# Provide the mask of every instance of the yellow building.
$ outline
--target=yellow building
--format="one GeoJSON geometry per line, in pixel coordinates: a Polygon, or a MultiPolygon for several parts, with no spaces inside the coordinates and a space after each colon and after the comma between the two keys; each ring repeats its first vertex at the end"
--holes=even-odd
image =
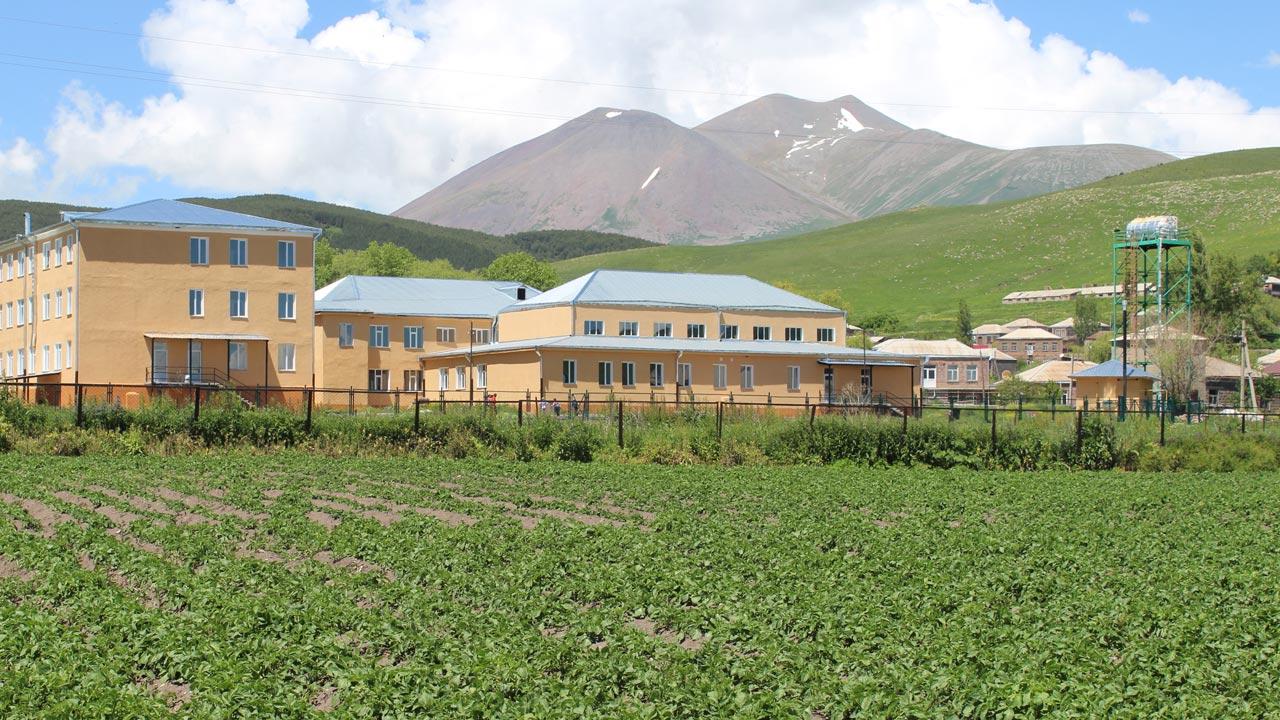
{"type": "Polygon", "coordinates": [[[906,356],[845,347],[846,320],[842,311],[744,276],[599,270],[503,309],[496,318],[497,342],[482,347],[446,349],[422,354],[427,392],[451,399],[478,399],[495,394],[499,399],[601,397],[636,400],[719,399],[789,402],[884,399],[906,405],[919,385],[918,361],[906,356]]]}
{"type": "Polygon", "coordinates": [[[419,392],[424,388],[419,357],[423,354],[489,344],[495,340],[495,319],[500,309],[538,294],[536,290],[517,282],[468,280],[347,276],[316,292],[316,387],[341,389],[348,388],[378,392],[419,392]]]}
{"type": "Polygon", "coordinates": [[[1144,370],[1113,359],[1089,368],[1072,373],[1074,400],[1076,407],[1112,409],[1119,408],[1122,396],[1127,398],[1128,409],[1141,408],[1141,402],[1152,399],[1156,376],[1144,370]]]}
{"type": "Polygon", "coordinates": [[[133,384],[176,384],[194,382],[256,386],[292,386],[310,383],[312,368],[314,245],[318,229],[171,200],[156,200],[97,213],[65,213],[59,223],[0,243],[0,369],[7,378],[26,378],[34,381],[133,384]]]}

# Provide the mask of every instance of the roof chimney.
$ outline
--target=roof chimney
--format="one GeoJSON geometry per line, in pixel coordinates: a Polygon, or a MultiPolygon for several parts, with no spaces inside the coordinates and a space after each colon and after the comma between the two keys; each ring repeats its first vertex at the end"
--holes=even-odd
{"type": "Polygon", "coordinates": [[[24,236],[31,234],[31,212],[23,212],[24,224],[24,236]]]}
{"type": "Polygon", "coordinates": [[[525,286],[521,286],[517,288],[516,295],[516,300],[525,300],[527,296],[527,290],[525,286]]]}

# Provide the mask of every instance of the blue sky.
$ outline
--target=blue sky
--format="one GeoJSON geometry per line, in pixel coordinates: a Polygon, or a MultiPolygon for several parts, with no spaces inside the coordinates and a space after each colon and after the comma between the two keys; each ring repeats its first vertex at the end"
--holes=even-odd
{"type": "MultiPolygon", "coordinates": [[[[149,65],[137,35],[153,12],[167,13],[167,31],[188,38],[235,36],[252,13],[233,14],[223,2],[115,0],[109,3],[76,1],[8,5],[0,14],[49,24],[0,18],[0,87],[8,101],[0,109],[0,194],[111,205],[149,197],[279,191],[389,210],[488,155],[599,105],[645,107],[690,125],[747,100],[749,94],[780,91],[821,100],[854,91],[867,99],[902,100],[902,106],[881,108],[904,121],[995,146],[1113,141],[1198,151],[1279,143],[1266,118],[1230,119],[1251,132],[1213,131],[1212,117],[1194,128],[1186,118],[1162,124],[1066,113],[1037,124],[991,108],[1016,105],[1049,106],[1060,96],[1069,107],[1179,107],[1237,116],[1258,107],[1280,107],[1280,2],[1197,3],[1010,0],[995,3],[999,15],[959,0],[909,0],[898,13],[853,9],[853,2],[819,10],[811,33],[803,23],[778,33],[777,21],[718,0],[649,12],[639,3],[621,3],[617,22],[583,33],[576,0],[554,0],[533,20],[527,2],[504,8],[502,0],[437,0],[430,4],[313,0],[307,21],[280,35],[243,41],[259,46],[313,38],[325,29],[335,39],[320,52],[375,55],[391,62],[600,81],[578,88],[551,87],[508,77],[491,80],[371,67],[366,77],[344,77],[313,59],[259,58],[257,67],[227,50],[227,66],[173,43],[164,58],[149,65]],[[198,101],[186,98],[191,89],[168,81],[175,67],[205,77],[257,78],[282,72],[279,84],[428,102],[513,110],[527,117],[497,118],[422,109],[411,111],[308,101],[287,100],[255,96],[240,122],[199,129],[199,142],[175,137],[174,118],[230,112],[244,95],[226,92],[198,101]],[[1085,54],[1100,50],[1120,59],[1125,69],[1066,69],[1033,88],[1002,77],[977,77],[972,89],[918,68],[909,74],[913,48],[942,47],[946,32],[975,34],[971,54],[961,38],[946,38],[947,51],[967,62],[974,55],[974,76],[1002,62],[981,34],[987,30],[1008,47],[1008,57],[1052,66],[1053,54],[1042,45],[1049,36],[1063,36],[1085,54]],[[876,73],[865,72],[868,55],[824,54],[805,45],[836,44],[840,35],[825,37],[819,21],[860,28],[903,27],[902,48],[886,48],[876,73]],[[617,89],[627,83],[690,88],[732,88],[742,93],[723,97],[617,89]],[[1021,48],[1006,36],[1014,17],[1030,27],[1031,47],[1021,48]],[[79,139],[74,124],[60,121],[69,107],[79,108],[80,125],[95,130],[93,141],[79,139]],[[183,101],[166,113],[146,107],[168,92],[183,101]],[[924,16],[937,16],[939,35],[914,37],[924,16]],[[1181,77],[1213,80],[1213,87],[1168,88],[1181,77]],[[120,78],[119,67],[152,73],[150,81],[120,78]],[[646,36],[645,15],[664,16],[662,26],[646,36]],[[20,160],[38,156],[38,169],[25,173],[20,160]],[[371,12],[361,29],[343,19],[371,12]],[[403,34],[398,45],[379,38],[393,29],[403,34]],[[200,153],[210,153],[208,173],[197,167],[200,153]],[[314,157],[317,147],[333,157],[327,166],[314,157]],[[813,68],[857,68],[823,75],[813,68]],[[74,102],[68,88],[88,91],[74,102]],[[263,152],[240,152],[255,142],[263,152]],[[938,104],[932,112],[911,103],[938,104]]],[[[957,58],[942,57],[932,67],[943,67],[957,58]]],[[[302,0],[276,0],[281,8],[302,0]]]]}

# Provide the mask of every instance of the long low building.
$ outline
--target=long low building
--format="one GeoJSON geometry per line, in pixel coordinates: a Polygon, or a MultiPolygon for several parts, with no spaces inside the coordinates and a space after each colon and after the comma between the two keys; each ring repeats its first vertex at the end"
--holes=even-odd
{"type": "Polygon", "coordinates": [[[499,343],[422,354],[422,366],[429,391],[452,399],[551,397],[566,399],[586,393],[632,399],[676,400],[680,398],[813,401],[885,399],[899,404],[908,402],[919,383],[918,360],[908,356],[848,348],[845,344],[846,319],[843,311],[744,276],[599,270],[501,310],[495,325],[499,343]]]}

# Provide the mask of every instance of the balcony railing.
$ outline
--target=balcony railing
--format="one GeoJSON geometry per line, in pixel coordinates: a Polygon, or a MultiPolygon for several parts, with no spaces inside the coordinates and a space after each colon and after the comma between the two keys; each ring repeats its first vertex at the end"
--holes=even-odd
{"type": "Polygon", "coordinates": [[[162,366],[148,369],[148,380],[149,384],[170,385],[191,385],[221,387],[235,387],[236,384],[225,371],[212,367],[162,366]]]}

